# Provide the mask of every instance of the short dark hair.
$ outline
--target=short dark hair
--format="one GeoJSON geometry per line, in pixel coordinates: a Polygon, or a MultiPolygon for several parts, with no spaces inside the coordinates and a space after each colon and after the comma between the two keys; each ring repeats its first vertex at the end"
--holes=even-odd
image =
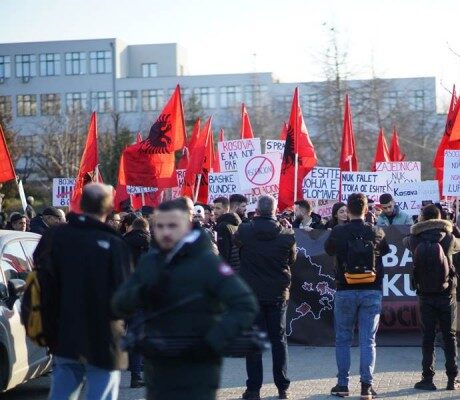
{"type": "Polygon", "coordinates": [[[124,216],[122,221],[123,225],[128,226],[132,226],[133,222],[138,218],[138,215],[136,213],[132,212],[124,216]]]}
{"type": "Polygon", "coordinates": [[[177,210],[182,211],[187,213],[191,213],[191,210],[188,204],[185,200],[184,198],[176,198],[178,199],[168,200],[163,202],[158,206],[156,210],[162,212],[172,211],[177,210]]]}
{"type": "Polygon", "coordinates": [[[307,200],[298,200],[294,202],[294,205],[300,206],[299,207],[304,209],[308,212],[310,212],[312,209],[312,203],[307,200]]]}
{"type": "Polygon", "coordinates": [[[22,214],[18,212],[13,212],[10,216],[10,221],[12,224],[24,218],[24,219],[28,220],[27,219],[26,215],[22,214]]]}
{"type": "Polygon", "coordinates": [[[218,197],[213,200],[213,204],[220,203],[224,206],[227,207],[230,205],[230,202],[228,198],[221,196],[223,197],[218,197]]]}
{"type": "Polygon", "coordinates": [[[423,220],[441,219],[441,214],[438,208],[435,204],[431,204],[422,208],[421,213],[423,220]]]}
{"type": "Polygon", "coordinates": [[[392,195],[388,193],[383,193],[379,198],[379,203],[382,204],[386,204],[390,203],[393,199],[392,195]]]}
{"type": "Polygon", "coordinates": [[[236,204],[237,203],[239,204],[244,203],[248,203],[248,200],[244,195],[240,194],[232,194],[229,199],[230,205],[236,204]]]}
{"type": "Polygon", "coordinates": [[[348,198],[347,202],[347,206],[348,210],[351,215],[358,216],[363,215],[368,204],[367,199],[367,197],[362,193],[352,193],[348,198]]]}
{"type": "Polygon", "coordinates": [[[148,222],[145,218],[139,217],[133,221],[132,226],[133,230],[138,230],[147,231],[149,230],[149,226],[148,222]]]}
{"type": "Polygon", "coordinates": [[[202,206],[205,211],[212,212],[212,207],[208,204],[200,203],[196,203],[196,205],[198,205],[202,206]]]}

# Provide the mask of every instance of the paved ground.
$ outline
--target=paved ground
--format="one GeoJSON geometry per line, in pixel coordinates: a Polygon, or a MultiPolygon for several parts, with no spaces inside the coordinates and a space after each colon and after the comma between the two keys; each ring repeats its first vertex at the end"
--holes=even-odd
{"type": "MultiPolygon", "coordinates": [[[[422,392],[411,389],[413,385],[420,377],[420,349],[416,347],[378,347],[375,381],[375,387],[381,398],[392,399],[444,399],[451,398],[460,399],[460,392],[451,392],[444,390],[446,385],[446,378],[444,373],[439,373],[436,377],[436,383],[439,389],[435,392],[422,392]]],[[[333,399],[328,394],[331,387],[335,385],[336,381],[334,376],[336,372],[334,348],[325,346],[321,348],[298,346],[290,346],[290,376],[292,381],[291,388],[292,399],[333,399]]],[[[239,399],[244,390],[245,376],[245,367],[244,360],[238,359],[229,359],[225,361],[221,389],[218,396],[218,400],[228,400],[239,399]]],[[[0,396],[1,400],[46,400],[50,379],[47,375],[0,396]]],[[[271,377],[271,360],[267,353],[264,360],[265,369],[264,373],[266,382],[261,393],[263,398],[267,400],[276,399],[277,392],[271,377]]],[[[120,392],[119,400],[140,400],[145,398],[143,389],[129,389],[129,373],[124,372],[120,392]]],[[[352,348],[352,376],[350,388],[352,392],[350,399],[357,398],[359,394],[359,378],[357,374],[359,366],[359,353],[357,348],[352,348]]],[[[444,363],[444,356],[438,348],[438,370],[442,371],[444,363]]]]}

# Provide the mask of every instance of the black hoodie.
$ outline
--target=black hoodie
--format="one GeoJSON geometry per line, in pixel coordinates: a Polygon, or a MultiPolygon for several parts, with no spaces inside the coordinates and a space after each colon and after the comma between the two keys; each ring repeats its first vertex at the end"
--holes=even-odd
{"type": "Polygon", "coordinates": [[[217,235],[217,245],[220,255],[234,270],[238,270],[240,266],[240,261],[238,249],[234,244],[233,240],[233,236],[241,223],[240,217],[235,213],[226,213],[217,219],[217,222],[215,230],[217,235]]]}
{"type": "Polygon", "coordinates": [[[257,216],[250,222],[240,225],[235,237],[235,242],[240,248],[241,266],[240,273],[252,289],[261,302],[274,302],[289,299],[289,289],[291,282],[291,276],[290,267],[294,264],[296,257],[296,246],[294,230],[283,228],[278,221],[270,217],[257,216]]]}
{"type": "Polygon", "coordinates": [[[134,229],[123,236],[125,240],[128,244],[131,250],[131,253],[133,257],[134,265],[136,266],[138,261],[140,257],[143,253],[148,251],[150,247],[151,237],[150,233],[142,230],[134,229]]]}

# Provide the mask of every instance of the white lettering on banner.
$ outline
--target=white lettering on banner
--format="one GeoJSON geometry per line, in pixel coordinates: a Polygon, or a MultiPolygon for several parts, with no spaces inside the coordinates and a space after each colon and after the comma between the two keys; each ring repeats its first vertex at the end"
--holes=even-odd
{"type": "Polygon", "coordinates": [[[72,194],[76,179],[74,178],[53,178],[53,190],[52,188],[53,198],[52,203],[54,207],[60,207],[69,206],[69,202],[72,194]]]}
{"type": "Polygon", "coordinates": [[[318,167],[314,167],[304,179],[302,185],[303,198],[308,199],[337,200],[339,196],[340,176],[340,168],[318,167]]]}
{"type": "Polygon", "coordinates": [[[240,186],[243,191],[249,191],[256,188],[267,187],[274,185],[278,185],[280,177],[282,157],[280,154],[276,153],[259,155],[245,159],[239,159],[237,162],[240,186]]]}
{"type": "Polygon", "coordinates": [[[261,154],[260,138],[254,138],[252,139],[246,139],[234,140],[218,142],[218,148],[220,168],[222,172],[229,172],[237,170],[237,160],[248,158],[261,154]]]}
{"type": "Polygon", "coordinates": [[[126,188],[127,194],[130,195],[146,193],[152,193],[158,191],[158,188],[154,187],[135,186],[127,185],[126,188]]]}
{"type": "Polygon", "coordinates": [[[460,150],[446,150],[444,154],[443,186],[442,190],[444,196],[460,196],[460,150]]]}
{"type": "Polygon", "coordinates": [[[279,153],[284,154],[285,140],[273,140],[267,139],[266,141],[265,148],[265,152],[266,154],[271,153],[279,153]]]}
{"type": "Polygon", "coordinates": [[[396,186],[393,191],[394,198],[401,210],[411,215],[418,215],[422,206],[422,201],[432,201],[434,204],[440,201],[438,181],[434,180],[424,181],[416,183],[407,183],[396,186]]]}
{"type": "Polygon", "coordinates": [[[215,198],[222,197],[228,197],[233,194],[241,193],[239,184],[238,175],[236,172],[223,172],[219,173],[208,173],[208,203],[211,205],[215,198]]]}
{"type": "Polygon", "coordinates": [[[184,183],[185,179],[185,175],[186,169],[177,169],[176,171],[178,186],[176,187],[171,188],[171,199],[174,199],[179,197],[182,196],[182,190],[184,183]]]}

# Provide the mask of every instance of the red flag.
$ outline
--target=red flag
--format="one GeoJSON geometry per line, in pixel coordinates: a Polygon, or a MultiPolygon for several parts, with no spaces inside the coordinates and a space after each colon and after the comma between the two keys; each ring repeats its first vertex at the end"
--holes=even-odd
{"type": "Polygon", "coordinates": [[[2,183],[16,178],[16,176],[13,164],[10,155],[6,142],[3,130],[0,124],[0,134],[1,138],[0,145],[0,182],[2,183]]]}
{"type": "Polygon", "coordinates": [[[298,88],[296,88],[294,94],[283,156],[280,179],[279,190],[279,208],[281,211],[288,207],[292,206],[294,201],[302,197],[302,183],[304,178],[317,162],[316,152],[310,139],[303,117],[299,99],[298,88]],[[295,182],[296,154],[298,159],[297,180],[297,193],[294,193],[295,182]]]}
{"type": "Polygon", "coordinates": [[[376,163],[379,162],[387,162],[391,161],[387,144],[384,134],[383,128],[381,128],[379,133],[377,145],[373,163],[372,163],[371,167],[371,171],[376,171],[376,163]]]}
{"type": "Polygon", "coordinates": [[[225,129],[221,128],[219,134],[219,142],[223,142],[225,139],[224,130],[225,129]]]}
{"type": "Polygon", "coordinates": [[[72,196],[69,206],[70,210],[76,212],[80,212],[80,204],[83,188],[87,183],[99,181],[102,182],[97,171],[98,161],[97,129],[97,117],[95,112],[92,112],[85,148],[81,159],[80,166],[72,196]]]}
{"type": "Polygon", "coordinates": [[[358,162],[355,144],[354,132],[353,130],[351,109],[348,95],[347,93],[345,101],[344,120],[343,128],[342,145],[340,158],[339,163],[339,168],[343,171],[358,171],[358,162]]]}
{"type": "Polygon", "coordinates": [[[142,136],[141,132],[138,132],[137,135],[136,140],[136,144],[142,142],[143,138],[142,140],[142,136]]]}
{"type": "Polygon", "coordinates": [[[254,138],[254,137],[249,117],[245,104],[243,102],[242,107],[242,114],[241,135],[241,139],[250,139],[254,138]]]}
{"type": "Polygon", "coordinates": [[[288,127],[286,123],[287,122],[283,122],[282,129],[280,133],[280,140],[286,140],[287,133],[288,127]]]}
{"type": "Polygon", "coordinates": [[[405,158],[405,154],[401,152],[401,150],[399,144],[399,139],[398,134],[396,128],[396,126],[394,126],[393,131],[390,149],[389,156],[390,156],[390,160],[394,162],[399,162],[404,160],[405,158]]]}
{"type": "Polygon", "coordinates": [[[191,136],[187,144],[184,148],[183,150],[183,154],[180,159],[178,165],[177,169],[187,169],[190,157],[190,152],[193,151],[193,148],[196,142],[198,136],[200,132],[200,125],[201,121],[199,117],[194,125],[191,136]]]}
{"type": "MultiPolygon", "coordinates": [[[[214,160],[212,170],[212,172],[216,173],[220,172],[220,166],[219,157],[218,146],[217,149],[214,153],[214,160]]],[[[219,142],[225,141],[224,140],[224,131],[222,127],[219,134],[219,142]]]]}
{"type": "Polygon", "coordinates": [[[197,200],[197,202],[206,204],[208,201],[208,177],[210,172],[218,172],[214,170],[214,165],[216,161],[214,154],[214,143],[212,130],[210,122],[209,130],[207,136],[206,146],[205,153],[205,157],[202,168],[201,173],[200,185],[197,200]]]}

